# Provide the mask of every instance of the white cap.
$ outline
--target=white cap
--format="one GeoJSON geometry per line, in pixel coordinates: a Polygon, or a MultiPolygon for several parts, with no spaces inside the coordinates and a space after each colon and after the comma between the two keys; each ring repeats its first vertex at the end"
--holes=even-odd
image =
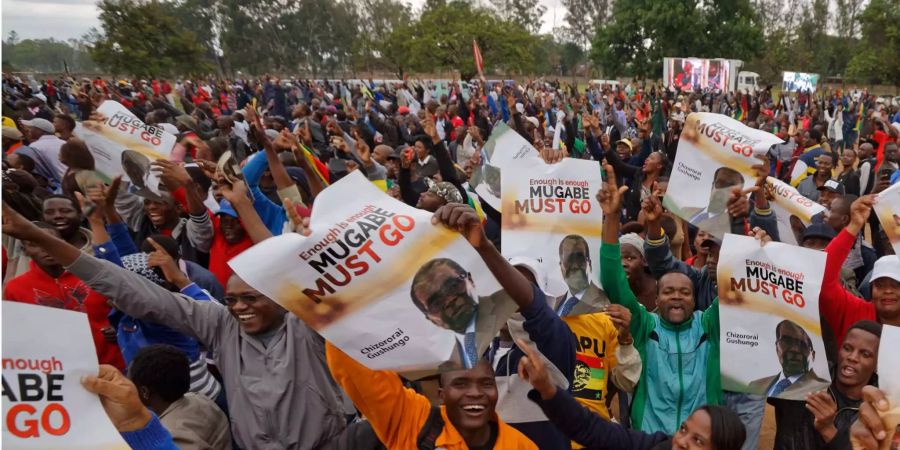
{"type": "Polygon", "coordinates": [[[886,255],[877,260],[874,265],[871,276],[871,281],[873,282],[878,279],[886,277],[894,280],[900,282],[900,256],[894,255],[886,255]]]}
{"type": "Polygon", "coordinates": [[[36,128],[52,135],[55,131],[53,124],[49,121],[45,119],[41,118],[35,118],[31,120],[23,120],[21,123],[25,126],[31,128],[36,128]]]}
{"type": "Polygon", "coordinates": [[[543,269],[538,261],[533,258],[525,256],[515,256],[509,259],[509,263],[515,267],[521,267],[526,269],[533,275],[538,286],[545,294],[548,298],[555,298],[566,292],[567,288],[561,281],[549,276],[543,269]]]}

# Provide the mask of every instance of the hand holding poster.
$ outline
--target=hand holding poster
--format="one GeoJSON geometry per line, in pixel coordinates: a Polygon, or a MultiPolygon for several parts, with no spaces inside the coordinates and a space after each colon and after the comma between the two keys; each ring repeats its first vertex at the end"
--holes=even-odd
{"type": "Polygon", "coordinates": [[[537,259],[548,278],[542,287],[544,291],[565,300],[578,293],[585,292],[569,314],[590,313],[609,302],[599,287],[599,262],[591,257],[599,254],[602,224],[602,210],[593,198],[602,185],[601,170],[597,162],[568,158],[557,164],[547,164],[542,161],[513,161],[506,166],[507,171],[517,175],[503,177],[502,227],[503,255],[507,257],[525,256],[537,259]]]}
{"type": "Polygon", "coordinates": [[[77,124],[74,134],[85,142],[94,158],[96,170],[110,179],[123,174],[139,189],[143,188],[158,193],[159,177],[149,170],[150,162],[159,159],[168,159],[176,140],[175,136],[166,132],[157,126],[145,124],[118,102],[107,100],[96,111],[104,117],[103,121],[87,121],[77,124]]]}
{"type": "Polygon", "coordinates": [[[900,183],[896,183],[887,189],[878,194],[874,208],[876,214],[888,239],[892,246],[896,255],[900,256],[900,183]]]}
{"type": "Polygon", "coordinates": [[[3,355],[2,360],[3,392],[3,447],[13,449],[127,449],[128,447],[106,414],[97,396],[88,392],[79,384],[82,376],[98,374],[98,362],[86,314],[59,309],[14,302],[3,302],[3,355]],[[45,328],[51,323],[54,330],[53,339],[48,339],[45,328]]]}
{"type": "Polygon", "coordinates": [[[790,400],[805,400],[806,394],[822,390],[831,383],[821,333],[818,303],[825,263],[824,253],[786,244],[773,242],[761,247],[760,242],[751,237],[726,234],[722,246],[717,272],[720,308],[721,369],[722,388],[726,390],[751,393],[790,400]]]}
{"type": "Polygon", "coordinates": [[[698,227],[718,237],[730,232],[730,217],[727,211],[728,201],[735,189],[748,189],[756,183],[754,166],[760,164],[760,157],[765,155],[772,146],[782,140],[769,133],[751,128],[725,115],[709,113],[692,113],[687,117],[678,147],[669,184],[679,189],[668,189],[663,203],[669,210],[698,227]]]}
{"type": "Polygon", "coordinates": [[[501,171],[511,161],[521,159],[535,161],[540,161],[540,156],[537,150],[525,139],[514,130],[501,122],[496,125],[482,150],[482,165],[474,168],[472,174],[470,182],[477,194],[494,209],[499,211],[501,207],[501,171]]]}
{"type": "Polygon", "coordinates": [[[812,217],[825,211],[825,207],[803,196],[792,186],[774,177],[767,177],[766,194],[769,199],[771,208],[776,216],[778,232],[781,242],[794,245],[801,245],[802,235],[795,234],[801,230],[800,224],[807,226],[811,224],[812,217]]]}
{"type": "Polygon", "coordinates": [[[432,224],[432,213],[409,206],[388,196],[357,171],[341,179],[320,194],[312,211],[310,236],[289,233],[265,240],[231,260],[229,264],[243,280],[296,315],[331,342],[361,363],[375,370],[387,369],[400,371],[425,370],[473,365],[508,318],[518,307],[506,294],[471,245],[457,232],[432,224]]]}

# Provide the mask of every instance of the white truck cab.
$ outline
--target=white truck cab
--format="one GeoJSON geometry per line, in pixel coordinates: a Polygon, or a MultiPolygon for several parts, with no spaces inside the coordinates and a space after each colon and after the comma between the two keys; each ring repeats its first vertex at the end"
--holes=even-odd
{"type": "Polygon", "coordinates": [[[759,78],[759,74],[754,72],[742,71],[738,73],[737,87],[737,91],[741,92],[748,91],[751,93],[755,93],[759,88],[758,84],[759,78]]]}

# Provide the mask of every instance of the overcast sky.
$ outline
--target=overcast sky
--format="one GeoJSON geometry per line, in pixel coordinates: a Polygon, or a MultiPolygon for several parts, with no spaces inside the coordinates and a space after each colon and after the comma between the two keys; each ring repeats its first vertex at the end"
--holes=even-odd
{"type": "MultiPolygon", "coordinates": [[[[98,12],[94,0],[2,0],[2,34],[4,41],[11,30],[15,30],[21,39],[36,38],[53,38],[63,40],[82,37],[91,27],[99,27],[98,12]]],[[[562,23],[565,11],[559,0],[539,0],[547,9],[543,19],[542,32],[549,32],[554,26],[562,23]]],[[[425,0],[402,0],[418,9],[425,0]]]]}

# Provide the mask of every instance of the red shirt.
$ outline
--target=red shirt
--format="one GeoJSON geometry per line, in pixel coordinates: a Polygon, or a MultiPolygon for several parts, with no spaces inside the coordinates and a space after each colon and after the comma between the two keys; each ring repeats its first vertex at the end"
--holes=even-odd
{"type": "Polygon", "coordinates": [[[254,245],[248,234],[242,240],[234,244],[230,244],[225,240],[220,223],[220,217],[217,215],[213,217],[214,236],[210,251],[210,258],[209,271],[215,275],[224,288],[227,284],[227,282],[233,271],[227,262],[247,249],[254,245]]]}
{"type": "MultiPolygon", "coordinates": [[[[91,289],[72,273],[65,272],[58,278],[54,278],[42,270],[32,261],[28,271],[9,281],[3,292],[5,300],[65,309],[82,312],[87,314],[97,353],[99,364],[111,364],[120,370],[124,370],[125,363],[117,344],[107,341],[101,330],[111,326],[107,317],[111,309],[105,298],[91,289]]],[[[49,329],[54,324],[47,324],[49,329]]]]}
{"type": "Polygon", "coordinates": [[[826,248],[827,257],[823,281],[820,294],[819,303],[820,313],[832,328],[839,345],[843,343],[845,334],[851,325],[860,320],[876,320],[876,314],[874,304],[858,297],[847,291],[841,284],[840,277],[841,268],[856,240],[850,233],[842,229],[826,248]]]}

